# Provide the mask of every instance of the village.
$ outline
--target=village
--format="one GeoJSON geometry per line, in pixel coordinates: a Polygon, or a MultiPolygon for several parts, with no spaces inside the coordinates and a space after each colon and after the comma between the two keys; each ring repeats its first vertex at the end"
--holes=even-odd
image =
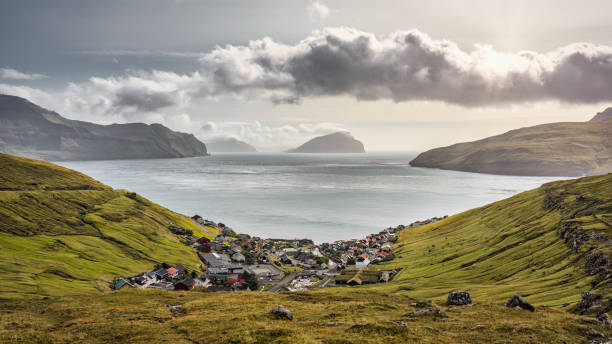
{"type": "Polygon", "coordinates": [[[111,289],[118,290],[129,288],[154,288],[168,290],[185,290],[232,291],[243,290],[277,292],[282,291],[300,291],[316,288],[389,282],[398,271],[377,269],[377,263],[393,259],[394,247],[400,231],[435,222],[447,217],[436,217],[423,221],[417,221],[405,226],[390,227],[361,239],[341,240],[330,243],[315,244],[311,239],[275,239],[239,234],[224,224],[211,221],[196,215],[191,219],[203,228],[212,229],[216,235],[197,237],[193,232],[174,225],[168,226],[168,230],[181,238],[181,242],[195,250],[201,262],[199,269],[190,271],[181,264],[171,265],[165,262],[158,263],[151,270],[132,277],[119,277],[110,282],[111,289]]]}

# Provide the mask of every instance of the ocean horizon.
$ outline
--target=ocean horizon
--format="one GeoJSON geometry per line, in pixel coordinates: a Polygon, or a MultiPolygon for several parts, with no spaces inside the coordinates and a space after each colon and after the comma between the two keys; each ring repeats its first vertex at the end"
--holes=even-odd
{"type": "Polygon", "coordinates": [[[205,218],[228,225],[238,232],[270,238],[309,238],[318,243],[362,237],[386,228],[438,216],[451,215],[509,197],[547,182],[567,178],[507,176],[411,167],[408,162],[417,155],[412,152],[379,152],[360,154],[227,153],[195,158],[94,161],[64,161],[57,164],[85,173],[116,189],[128,189],[176,212],[190,216],[197,214],[205,218]]]}

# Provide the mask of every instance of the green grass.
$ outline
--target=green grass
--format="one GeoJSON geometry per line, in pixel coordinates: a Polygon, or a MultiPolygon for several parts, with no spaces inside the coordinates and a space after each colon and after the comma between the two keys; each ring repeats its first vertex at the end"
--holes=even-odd
{"type": "MultiPolygon", "coordinates": [[[[148,269],[156,262],[184,263],[190,270],[199,264],[193,250],[181,244],[167,229],[167,225],[174,224],[202,233],[216,229],[199,227],[188,218],[174,213],[141,197],[121,190],[65,188],[66,182],[56,183],[47,177],[45,189],[32,189],[28,183],[20,190],[14,181],[9,191],[0,191],[0,268],[4,273],[0,293],[0,342],[14,343],[115,342],[148,343],[154,342],[193,343],[221,341],[231,343],[385,343],[394,342],[417,343],[569,343],[588,342],[594,330],[610,337],[612,330],[588,319],[565,312],[580,299],[580,292],[591,290],[609,299],[608,279],[601,281],[585,267],[585,257],[599,252],[609,259],[612,253],[608,243],[612,237],[612,174],[546,184],[542,187],[420,227],[402,231],[394,253],[396,258],[374,267],[399,271],[392,282],[358,287],[328,288],[308,292],[286,293],[242,292],[238,293],[170,292],[151,290],[108,291],[106,281],[117,275],[128,275],[148,269]],[[455,307],[444,317],[411,315],[414,300],[433,299],[439,306],[444,303],[447,292],[468,289],[476,306],[455,307]],[[563,226],[580,229],[592,238],[576,250],[570,248],[556,233],[563,226]],[[513,294],[521,294],[538,308],[535,313],[503,307],[503,303],[513,294]],[[276,320],[266,312],[281,303],[294,313],[294,321],[276,320]],[[185,315],[174,318],[167,305],[182,305],[185,315]],[[402,321],[406,328],[394,324],[402,321]]],[[[17,159],[14,167],[27,163],[17,159]]]]}
{"type": "MultiPolygon", "coordinates": [[[[592,290],[592,277],[585,268],[584,257],[588,250],[604,252],[609,258],[611,251],[607,242],[612,233],[612,229],[598,222],[594,216],[609,217],[612,212],[612,175],[608,175],[547,184],[540,188],[522,193],[508,199],[462,213],[432,224],[402,232],[395,253],[396,259],[378,265],[383,269],[401,269],[400,273],[384,288],[415,297],[441,297],[454,290],[468,290],[476,298],[503,300],[515,294],[521,294],[531,302],[540,305],[562,305],[580,300],[580,292],[592,290]],[[578,252],[571,249],[557,236],[556,231],[564,222],[580,220],[585,231],[595,228],[606,235],[600,240],[592,240],[578,252]],[[546,209],[542,206],[548,194],[559,199],[563,209],[546,209]],[[577,214],[590,214],[574,219],[569,218],[577,214]],[[585,197],[584,201],[576,200],[579,195],[585,197]]],[[[594,290],[606,296],[611,295],[603,282],[594,290]]]]}
{"type": "MultiPolygon", "coordinates": [[[[414,299],[402,295],[386,293],[364,288],[333,288],[311,292],[279,293],[254,292],[218,293],[197,292],[167,292],[152,290],[126,290],[105,295],[56,298],[26,302],[14,300],[0,303],[0,341],[4,343],[65,343],[69,342],[90,343],[208,343],[213,342],[236,343],[510,343],[576,343],[587,342],[588,332],[593,330],[608,335],[612,334],[612,329],[594,323],[590,320],[552,308],[540,308],[534,313],[518,309],[508,309],[498,302],[477,301],[475,306],[454,307],[447,312],[448,317],[412,316],[414,299]],[[276,319],[266,313],[280,303],[293,312],[294,321],[276,319]],[[167,305],[181,305],[184,314],[175,318],[167,305]],[[397,326],[394,322],[404,322],[406,327],[397,326]]],[[[437,304],[443,304],[443,299],[436,299],[437,304]]]]}
{"type": "Polygon", "coordinates": [[[193,249],[182,244],[166,227],[171,224],[193,230],[194,234],[212,237],[189,219],[124,190],[113,190],[84,175],[47,163],[32,160],[0,155],[0,163],[7,167],[11,175],[5,174],[0,185],[14,191],[0,191],[0,269],[5,272],[4,280],[0,287],[0,298],[54,295],[71,295],[87,293],[98,293],[108,289],[107,281],[117,276],[133,275],[149,270],[158,262],[181,263],[191,270],[199,267],[200,263],[193,249]]]}

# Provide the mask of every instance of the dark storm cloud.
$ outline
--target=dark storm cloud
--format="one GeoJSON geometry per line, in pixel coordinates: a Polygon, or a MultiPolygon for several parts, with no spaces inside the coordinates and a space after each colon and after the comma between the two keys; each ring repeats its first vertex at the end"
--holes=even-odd
{"type": "MultiPolygon", "coordinates": [[[[436,40],[417,30],[396,32],[386,36],[380,36],[350,28],[341,27],[315,31],[295,45],[279,43],[269,38],[252,41],[244,46],[228,45],[214,49],[200,58],[199,71],[183,74],[155,70],[148,72],[127,72],[122,76],[103,78],[93,77],[82,83],[71,83],[64,93],[53,97],[66,100],[61,103],[71,113],[87,113],[97,115],[119,115],[126,116],[184,108],[194,99],[206,99],[230,96],[251,99],[266,99],[275,103],[299,103],[301,99],[311,97],[346,96],[361,100],[375,100],[386,99],[398,102],[417,100],[431,100],[467,106],[477,106],[544,101],[549,100],[572,103],[594,103],[612,100],[612,47],[586,43],[573,44],[545,53],[526,51],[515,53],[502,53],[488,46],[478,45],[468,52],[447,40],[436,40]]],[[[39,90],[9,85],[0,85],[0,90],[26,95],[36,90],[32,97],[41,95],[39,90]]]]}
{"type": "Polygon", "coordinates": [[[433,39],[417,30],[399,32],[383,37],[349,28],[333,28],[315,32],[295,45],[285,45],[266,39],[251,42],[248,46],[228,46],[216,49],[202,58],[203,72],[212,75],[212,88],[216,94],[261,92],[274,101],[296,102],[303,97],[344,95],[363,100],[390,99],[397,102],[415,100],[436,100],[469,106],[505,103],[556,100],[564,102],[587,103],[612,100],[612,48],[585,43],[570,45],[548,53],[539,53],[527,51],[511,54],[498,52],[487,46],[476,46],[471,52],[463,51],[453,42],[433,39]]]}

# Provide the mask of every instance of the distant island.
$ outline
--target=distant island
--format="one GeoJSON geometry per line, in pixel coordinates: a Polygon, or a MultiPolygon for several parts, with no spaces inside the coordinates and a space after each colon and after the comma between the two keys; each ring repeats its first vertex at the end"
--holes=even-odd
{"type": "Polygon", "coordinates": [[[210,152],[215,153],[240,153],[257,152],[257,149],[253,146],[245,142],[232,137],[225,137],[221,138],[218,138],[207,140],[207,147],[210,152]]]}
{"type": "Polygon", "coordinates": [[[137,123],[102,125],[87,122],[66,119],[57,113],[38,106],[23,98],[5,95],[0,95],[0,152],[27,157],[53,161],[78,160],[99,160],[190,157],[208,155],[206,145],[191,134],[175,132],[160,124],[151,124],[137,123]]]}
{"type": "Polygon", "coordinates": [[[612,172],[612,148],[610,140],[612,136],[612,108],[608,108],[587,122],[571,122],[553,123],[518,129],[499,135],[472,142],[460,143],[446,147],[433,149],[420,154],[410,162],[410,166],[495,174],[529,176],[576,176],[606,174],[612,172]]]}
{"type": "Polygon", "coordinates": [[[343,131],[313,138],[295,149],[289,150],[286,152],[293,153],[365,153],[365,151],[363,143],[357,140],[348,132],[343,131]]]}

